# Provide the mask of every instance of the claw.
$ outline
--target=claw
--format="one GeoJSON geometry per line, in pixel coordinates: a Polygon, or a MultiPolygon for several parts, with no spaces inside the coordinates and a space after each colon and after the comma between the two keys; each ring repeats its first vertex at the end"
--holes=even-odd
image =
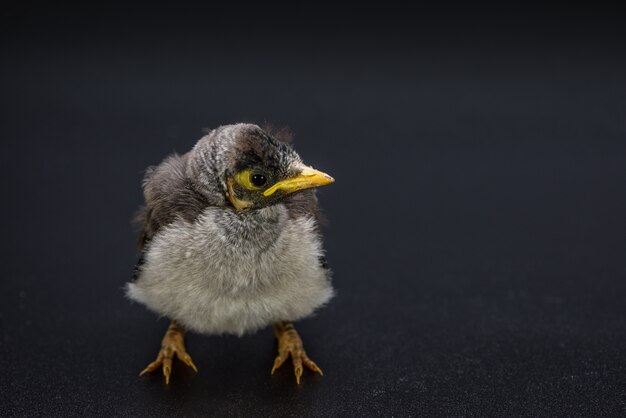
{"type": "Polygon", "coordinates": [[[300,384],[300,382],[303,371],[302,367],[300,366],[301,367],[297,367],[294,369],[294,373],[296,378],[297,384],[300,384]]]}
{"type": "Polygon", "coordinates": [[[291,323],[277,323],[274,330],[278,341],[278,355],[275,359],[271,374],[283,364],[287,357],[291,356],[297,384],[300,384],[301,378],[303,374],[303,365],[313,371],[318,373],[323,376],[323,372],[307,355],[303,348],[302,341],[291,323]]]}
{"type": "Polygon", "coordinates": [[[279,368],[284,362],[287,358],[289,354],[288,352],[281,352],[275,359],[273,367],[271,371],[271,374],[273,374],[275,370],[279,368]]]}
{"type": "Polygon", "coordinates": [[[145,374],[153,371],[157,369],[161,364],[162,363],[158,360],[149,364],[145,369],[140,372],[139,376],[141,376],[145,374]]]}
{"type": "Polygon", "coordinates": [[[296,377],[297,384],[300,384],[300,379],[303,373],[302,360],[301,355],[302,357],[302,353],[300,350],[296,350],[295,354],[292,351],[292,360],[294,369],[294,373],[296,377]]]}
{"type": "Polygon", "coordinates": [[[318,373],[323,376],[323,372],[322,371],[317,364],[310,359],[306,354],[307,353],[303,353],[302,359],[304,364],[311,370],[318,373]]]}
{"type": "Polygon", "coordinates": [[[170,377],[171,375],[171,371],[170,367],[164,365],[163,368],[163,373],[165,377],[166,384],[169,384],[170,377]]]}
{"type": "Polygon", "coordinates": [[[147,373],[157,370],[158,368],[162,368],[162,372],[165,378],[166,384],[169,384],[172,371],[172,366],[174,355],[196,372],[198,371],[189,354],[186,352],[184,342],[184,330],[178,326],[175,322],[172,322],[162,341],[162,346],[160,351],[156,360],[149,364],[139,375],[142,376],[147,373]]]}
{"type": "Polygon", "coordinates": [[[182,361],[188,366],[192,368],[197,374],[198,370],[196,366],[193,362],[189,354],[185,353],[181,354],[177,353],[178,358],[182,361]]]}

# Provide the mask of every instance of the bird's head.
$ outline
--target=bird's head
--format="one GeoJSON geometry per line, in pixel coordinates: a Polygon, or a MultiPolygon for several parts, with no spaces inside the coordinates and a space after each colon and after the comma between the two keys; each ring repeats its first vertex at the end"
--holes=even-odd
{"type": "Polygon", "coordinates": [[[269,206],[278,203],[287,196],[299,191],[332,183],[334,179],[328,175],[305,165],[295,151],[286,143],[279,141],[258,126],[250,124],[238,124],[219,127],[211,131],[197,143],[191,153],[188,168],[190,177],[196,179],[198,190],[215,203],[229,204],[238,210],[250,210],[269,206]]]}

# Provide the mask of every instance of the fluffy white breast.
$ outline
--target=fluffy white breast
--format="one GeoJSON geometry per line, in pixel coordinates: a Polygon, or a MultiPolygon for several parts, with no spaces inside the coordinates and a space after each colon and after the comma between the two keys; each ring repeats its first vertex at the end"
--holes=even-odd
{"type": "Polygon", "coordinates": [[[160,230],[150,243],[141,272],[136,282],[127,284],[127,296],[144,304],[153,311],[178,321],[189,329],[204,333],[231,333],[240,335],[282,320],[294,321],[307,316],[330,299],[333,293],[326,270],[320,266],[319,258],[323,252],[313,219],[305,217],[290,219],[283,204],[246,214],[212,207],[206,209],[192,225],[181,219],[160,230]]]}

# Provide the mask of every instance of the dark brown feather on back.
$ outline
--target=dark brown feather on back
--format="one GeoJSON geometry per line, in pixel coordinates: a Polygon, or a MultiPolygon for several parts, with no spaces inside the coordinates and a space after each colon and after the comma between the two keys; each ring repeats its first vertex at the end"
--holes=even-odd
{"type": "Polygon", "coordinates": [[[207,200],[194,187],[193,183],[185,174],[187,160],[189,153],[180,156],[175,154],[168,157],[159,165],[148,169],[143,181],[145,205],[137,214],[136,221],[142,224],[142,231],[138,243],[140,250],[148,243],[160,228],[169,224],[179,217],[189,222],[193,222],[208,205],[207,200]]]}

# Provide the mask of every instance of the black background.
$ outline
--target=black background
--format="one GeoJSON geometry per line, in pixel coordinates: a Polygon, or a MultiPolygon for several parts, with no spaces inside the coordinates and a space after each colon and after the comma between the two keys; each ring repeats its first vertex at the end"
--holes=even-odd
{"type": "Polygon", "coordinates": [[[574,8],[394,8],[310,6],[203,8],[156,6],[27,6],[2,12],[1,185],[0,416],[268,415],[272,416],[465,415],[622,415],[626,413],[626,168],[626,52],[624,15],[612,10],[574,8]],[[241,121],[287,124],[296,133],[295,146],[306,162],[333,175],[338,181],[319,193],[327,217],[326,248],[338,294],[330,305],[297,325],[310,355],[325,370],[324,378],[305,372],[302,385],[296,387],[290,366],[269,375],[276,348],[270,329],[245,338],[188,335],[187,346],[200,371],[197,375],[177,363],[169,388],[160,375],[138,378],[137,373],[156,355],[167,321],[126,300],[121,289],[133,271],[136,238],[129,221],[142,198],[140,186],[143,170],[173,151],[186,152],[201,135],[201,129],[241,121]]]}

